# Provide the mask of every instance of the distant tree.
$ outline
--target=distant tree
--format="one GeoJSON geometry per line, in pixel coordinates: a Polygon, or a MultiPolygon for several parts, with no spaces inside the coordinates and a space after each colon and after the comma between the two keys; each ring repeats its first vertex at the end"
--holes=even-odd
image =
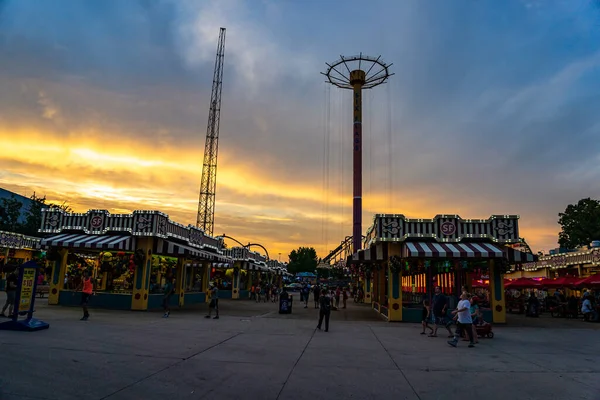
{"type": "Polygon", "coordinates": [[[589,198],[584,198],[574,205],[572,204],[568,205],[564,212],[558,214],[559,218],[558,222],[562,228],[560,233],[558,242],[561,247],[569,249],[589,244],[593,240],[600,240],[600,201],[589,198]]]}
{"type": "Polygon", "coordinates": [[[300,247],[296,250],[293,250],[289,255],[288,272],[295,274],[299,272],[312,272],[314,273],[317,266],[318,259],[316,251],[313,247],[300,247]]]}
{"type": "Polygon", "coordinates": [[[38,197],[35,192],[34,192],[30,198],[32,201],[26,212],[26,219],[21,231],[25,234],[34,236],[38,234],[38,230],[41,226],[42,216],[42,209],[48,208],[53,209],[59,209],[68,212],[72,212],[72,208],[65,202],[59,204],[47,203],[46,196],[42,197],[38,197]]]}
{"type": "Polygon", "coordinates": [[[21,213],[21,209],[23,205],[20,201],[13,196],[9,199],[4,198],[0,200],[0,230],[12,232],[19,232],[23,229],[19,221],[18,221],[21,213]]]}

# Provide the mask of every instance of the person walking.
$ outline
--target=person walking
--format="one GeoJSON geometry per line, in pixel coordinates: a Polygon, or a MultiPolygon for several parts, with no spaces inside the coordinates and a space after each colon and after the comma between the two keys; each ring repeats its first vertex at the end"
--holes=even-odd
{"type": "Polygon", "coordinates": [[[349,290],[346,288],[344,288],[342,294],[343,303],[343,307],[345,310],[347,306],[347,302],[349,295],[349,290]]]}
{"type": "Polygon", "coordinates": [[[317,284],[313,289],[314,305],[315,309],[318,309],[319,307],[319,299],[321,290],[319,286],[317,284]]]}
{"type": "Polygon", "coordinates": [[[18,279],[15,273],[11,272],[7,277],[5,290],[7,297],[5,304],[2,309],[0,316],[7,317],[5,312],[8,308],[8,316],[9,318],[13,316],[15,303],[17,285],[18,279]]]}
{"type": "Polygon", "coordinates": [[[472,326],[472,319],[470,309],[470,295],[464,291],[460,297],[461,299],[458,304],[457,309],[452,312],[452,314],[457,315],[458,319],[457,324],[457,329],[453,339],[447,342],[453,347],[457,347],[458,342],[463,333],[466,333],[469,339],[469,343],[468,347],[474,347],[474,340],[472,326]]]}
{"type": "Polygon", "coordinates": [[[448,319],[446,315],[448,300],[446,296],[441,292],[441,288],[438,286],[436,286],[431,308],[432,308],[434,319],[435,317],[434,326],[434,332],[428,336],[433,337],[437,337],[437,331],[439,326],[443,326],[447,329],[449,338],[452,338],[453,336],[452,330],[450,328],[451,323],[448,319]]]}
{"type": "Polygon", "coordinates": [[[214,309],[216,313],[215,317],[212,318],[215,319],[219,319],[218,295],[218,289],[214,283],[210,283],[209,293],[210,295],[210,300],[208,312],[208,315],[205,316],[205,318],[211,318],[212,310],[214,309]]]}
{"type": "Polygon", "coordinates": [[[428,300],[424,300],[423,302],[422,315],[422,329],[423,327],[421,334],[422,335],[426,334],[426,329],[428,329],[432,332],[429,334],[433,334],[434,330],[428,324],[431,319],[431,309],[430,304],[428,300]]]}
{"type": "Polygon", "coordinates": [[[331,298],[328,291],[325,289],[323,289],[319,297],[320,306],[319,309],[319,320],[318,324],[317,329],[321,330],[323,319],[325,319],[325,332],[328,332],[329,328],[329,323],[331,311],[331,298]]]}
{"type": "Polygon", "coordinates": [[[83,272],[83,277],[81,283],[76,290],[77,291],[81,290],[81,304],[83,312],[83,317],[79,320],[84,321],[88,321],[90,313],[89,315],[88,307],[89,301],[95,291],[95,283],[93,278],[89,276],[89,272],[85,269],[83,272]]]}
{"type": "Polygon", "coordinates": [[[305,284],[302,289],[302,292],[304,304],[304,308],[308,308],[308,304],[309,298],[310,289],[308,285],[306,284],[305,284]]]}
{"type": "Polygon", "coordinates": [[[163,318],[168,318],[170,314],[170,299],[172,296],[174,292],[174,287],[171,275],[166,278],[165,286],[164,284],[163,291],[164,295],[163,296],[163,305],[164,313],[163,318]]]}

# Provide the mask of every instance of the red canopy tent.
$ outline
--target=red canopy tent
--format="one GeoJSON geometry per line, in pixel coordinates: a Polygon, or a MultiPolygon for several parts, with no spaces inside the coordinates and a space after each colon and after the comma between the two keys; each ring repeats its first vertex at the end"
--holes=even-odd
{"type": "Polygon", "coordinates": [[[600,287],[600,273],[591,276],[587,278],[581,280],[575,284],[579,287],[600,287]]]}
{"type": "Polygon", "coordinates": [[[505,285],[505,288],[516,289],[536,288],[544,286],[538,281],[536,281],[532,279],[522,277],[510,282],[505,285]]]}
{"type": "Polygon", "coordinates": [[[541,281],[542,286],[551,288],[570,287],[575,287],[580,281],[581,283],[581,278],[573,277],[561,277],[554,279],[548,279],[546,278],[541,281]]]}
{"type": "Polygon", "coordinates": [[[477,280],[473,280],[472,283],[471,287],[474,288],[485,288],[489,287],[489,284],[487,284],[483,281],[477,280]]]}

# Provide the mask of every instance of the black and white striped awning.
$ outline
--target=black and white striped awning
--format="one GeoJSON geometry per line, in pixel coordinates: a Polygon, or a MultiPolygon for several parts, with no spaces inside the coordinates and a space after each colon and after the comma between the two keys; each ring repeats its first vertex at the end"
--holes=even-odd
{"type": "Polygon", "coordinates": [[[363,249],[356,252],[349,256],[347,260],[347,264],[373,263],[377,262],[381,262],[387,260],[388,254],[388,249],[386,244],[382,244],[372,245],[369,249],[363,249]]]}
{"type": "Polygon", "coordinates": [[[133,245],[134,239],[130,236],[118,235],[120,236],[108,235],[67,234],[61,234],[42,239],[41,246],[44,248],[54,247],[100,249],[110,249],[126,251],[132,251],[134,247],[133,245]]]}
{"type": "Polygon", "coordinates": [[[243,261],[242,264],[242,269],[252,271],[256,271],[267,272],[269,269],[265,266],[256,263],[250,260],[251,261],[243,261]]]}
{"type": "Polygon", "coordinates": [[[216,254],[203,250],[182,244],[173,242],[168,240],[159,239],[155,241],[154,254],[178,257],[185,257],[206,260],[212,260],[216,259],[216,254]]]}
{"type": "Polygon", "coordinates": [[[211,264],[212,268],[219,269],[227,269],[232,268],[233,263],[224,263],[218,262],[220,263],[214,262],[211,264]]]}

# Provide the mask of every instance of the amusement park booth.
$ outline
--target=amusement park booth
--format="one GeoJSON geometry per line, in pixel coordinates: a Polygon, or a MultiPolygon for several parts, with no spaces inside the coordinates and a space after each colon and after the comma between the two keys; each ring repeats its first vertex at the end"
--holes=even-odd
{"type": "Polygon", "coordinates": [[[0,291],[4,289],[6,276],[7,272],[11,272],[16,267],[35,258],[36,253],[40,252],[40,238],[28,236],[16,233],[0,231],[0,291]]]}
{"type": "Polygon", "coordinates": [[[231,275],[232,279],[231,297],[234,299],[246,299],[250,297],[250,288],[257,283],[280,283],[281,278],[285,272],[282,264],[274,260],[268,260],[267,257],[257,252],[249,250],[248,247],[234,247],[224,250],[225,254],[233,260],[233,269],[225,271],[227,275],[231,275]]]}
{"type": "Polygon", "coordinates": [[[365,301],[372,303],[374,309],[389,321],[421,322],[422,300],[432,300],[434,287],[438,285],[449,300],[450,310],[456,306],[462,287],[471,292],[473,278],[479,279],[484,275],[489,281],[489,290],[481,299],[484,304],[484,319],[489,322],[506,323],[506,313],[503,276],[511,264],[533,262],[535,255],[518,251],[506,245],[519,242],[518,215],[494,215],[487,219],[463,219],[457,215],[438,215],[432,219],[409,219],[402,215],[393,214],[376,214],[372,226],[368,229],[364,244],[365,248],[349,256],[347,261],[355,275],[360,275],[365,285],[365,301]]]}
{"type": "Polygon", "coordinates": [[[105,210],[90,210],[85,213],[66,213],[60,210],[43,209],[40,233],[45,236],[41,241],[41,246],[47,249],[47,257],[52,269],[49,281],[49,305],[80,305],[80,294],[72,291],[80,285],[83,272],[87,270],[96,281],[96,295],[90,300],[90,307],[114,309],[141,310],[161,308],[163,296],[162,288],[168,278],[174,281],[175,293],[171,298],[172,305],[181,307],[185,304],[204,303],[213,262],[227,266],[233,261],[222,253],[223,240],[205,234],[202,230],[191,225],[187,226],[171,221],[167,215],[158,211],[137,210],[130,214],[111,214],[105,210]]]}

